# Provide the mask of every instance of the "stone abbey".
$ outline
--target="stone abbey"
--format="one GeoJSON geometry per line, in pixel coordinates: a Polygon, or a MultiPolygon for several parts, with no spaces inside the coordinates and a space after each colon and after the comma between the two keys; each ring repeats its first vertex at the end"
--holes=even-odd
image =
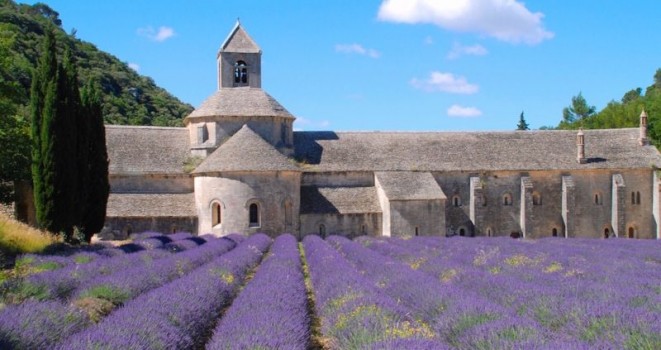
{"type": "Polygon", "coordinates": [[[661,166],[661,155],[647,140],[647,116],[642,112],[639,128],[577,131],[445,132],[373,132],[293,131],[294,116],[261,88],[261,50],[238,22],[222,45],[217,55],[218,89],[184,120],[185,128],[106,126],[111,186],[105,231],[117,236],[148,230],[166,232],[183,231],[218,234],[263,232],[273,236],[288,232],[300,237],[309,234],[408,236],[425,235],[503,236],[536,238],[547,237],[599,237],[660,238],[661,226],[658,170],[661,166]]]}

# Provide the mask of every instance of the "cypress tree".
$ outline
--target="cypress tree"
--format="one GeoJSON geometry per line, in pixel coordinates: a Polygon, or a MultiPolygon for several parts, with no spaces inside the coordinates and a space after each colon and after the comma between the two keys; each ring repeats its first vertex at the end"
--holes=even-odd
{"type": "Polygon", "coordinates": [[[80,103],[80,96],[77,86],[77,76],[74,64],[68,51],[65,54],[65,61],[63,65],[58,65],[56,55],[56,43],[52,30],[47,32],[41,59],[33,79],[31,102],[31,112],[32,124],[31,131],[33,143],[33,162],[32,166],[37,220],[39,226],[53,233],[63,233],[66,240],[71,241],[74,225],[78,224],[82,215],[76,207],[80,206],[77,185],[79,178],[77,149],[78,145],[76,124],[78,116],[81,112],[80,103]]]}
{"type": "MultiPolygon", "coordinates": [[[[36,217],[38,226],[45,228],[51,225],[47,221],[47,215],[45,211],[46,191],[44,181],[42,151],[41,137],[43,120],[47,94],[47,91],[55,88],[53,83],[57,78],[56,44],[54,34],[52,30],[47,30],[40,58],[37,67],[33,72],[31,91],[31,99],[30,103],[31,117],[32,164],[31,164],[34,192],[34,199],[36,210],[36,217]]],[[[51,95],[50,98],[51,109],[53,107],[55,95],[51,95]]]]}
{"type": "Polygon", "coordinates": [[[108,167],[109,163],[108,158],[106,144],[104,123],[100,96],[94,84],[90,82],[83,90],[82,97],[82,103],[84,112],[89,125],[88,138],[88,152],[89,188],[82,225],[86,241],[90,241],[92,234],[101,231],[105,220],[106,210],[109,193],[108,167]]]}
{"type": "Polygon", "coordinates": [[[58,107],[55,116],[53,132],[50,136],[54,145],[54,170],[56,174],[54,178],[57,196],[55,197],[56,217],[61,226],[57,232],[63,232],[67,241],[72,241],[73,228],[80,223],[82,215],[82,205],[80,201],[79,187],[78,185],[82,175],[87,173],[79,171],[81,167],[78,154],[78,137],[77,122],[82,113],[80,96],[75,65],[70,50],[66,48],[63,63],[59,66],[58,83],[58,107]]]}

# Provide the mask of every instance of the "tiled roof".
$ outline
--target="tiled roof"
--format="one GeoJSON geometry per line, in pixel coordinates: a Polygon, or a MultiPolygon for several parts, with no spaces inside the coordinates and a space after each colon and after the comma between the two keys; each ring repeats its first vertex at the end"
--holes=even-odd
{"type": "Polygon", "coordinates": [[[223,52],[256,53],[262,52],[259,47],[243,28],[237,20],[236,25],[229,34],[225,41],[222,43],[219,51],[223,52]]]}
{"type": "Polygon", "coordinates": [[[261,88],[243,87],[234,87],[232,88],[221,88],[215,92],[208,98],[183,121],[186,123],[193,118],[219,116],[234,117],[243,116],[263,116],[276,117],[295,118],[289,112],[272,97],[261,88]]]}
{"type": "Polygon", "coordinates": [[[194,193],[176,194],[159,194],[125,193],[111,193],[109,197],[106,212],[107,217],[196,217],[197,215],[195,208],[194,193]]]}
{"type": "Polygon", "coordinates": [[[635,128],[623,129],[585,130],[585,153],[588,161],[585,165],[577,163],[576,131],[453,132],[294,132],[295,156],[297,160],[308,164],[305,171],[458,171],[584,169],[648,168],[652,166],[661,167],[661,157],[655,146],[640,146],[638,142],[639,130],[635,128]]]}
{"type": "Polygon", "coordinates": [[[375,187],[338,187],[340,188],[328,187],[304,186],[301,189],[301,214],[346,214],[369,213],[382,213],[378,200],[375,187]]]}
{"type": "Polygon", "coordinates": [[[183,164],[190,155],[189,136],[187,128],[127,126],[106,125],[106,139],[109,161],[109,174],[184,174],[183,164]]]}
{"type": "Polygon", "coordinates": [[[441,199],[446,199],[445,195],[431,173],[427,172],[414,172],[390,171],[388,172],[376,172],[375,175],[389,200],[418,200],[441,199]]]}
{"type": "Polygon", "coordinates": [[[195,170],[192,174],[198,174],[228,171],[299,171],[298,167],[288,158],[274,148],[246,125],[244,126],[203,161],[195,170]]]}

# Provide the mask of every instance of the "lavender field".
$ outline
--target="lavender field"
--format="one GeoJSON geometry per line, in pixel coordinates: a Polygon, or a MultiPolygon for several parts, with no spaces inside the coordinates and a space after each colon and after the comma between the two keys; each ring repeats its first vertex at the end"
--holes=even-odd
{"type": "Polygon", "coordinates": [[[301,243],[289,234],[273,239],[265,235],[217,237],[147,233],[137,236],[133,242],[119,247],[73,251],[58,256],[26,255],[17,260],[14,277],[1,282],[0,349],[462,349],[661,349],[661,242],[648,240],[545,239],[537,240],[516,240],[508,238],[442,238],[420,237],[409,239],[366,237],[355,238],[307,236],[301,243]]]}

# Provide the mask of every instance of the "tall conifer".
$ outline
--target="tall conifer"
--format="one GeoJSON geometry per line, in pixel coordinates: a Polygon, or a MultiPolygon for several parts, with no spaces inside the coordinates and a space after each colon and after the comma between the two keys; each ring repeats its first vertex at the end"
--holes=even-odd
{"type": "Polygon", "coordinates": [[[94,84],[91,82],[83,89],[82,98],[83,109],[89,125],[88,138],[89,189],[83,219],[83,227],[85,234],[85,239],[89,242],[93,233],[101,231],[105,220],[107,202],[109,194],[108,167],[108,158],[106,144],[104,123],[100,96],[94,84]]]}
{"type": "MultiPolygon", "coordinates": [[[[42,151],[41,137],[43,120],[47,94],[47,90],[55,88],[54,83],[57,78],[56,44],[53,30],[47,30],[41,54],[37,68],[33,71],[30,106],[31,112],[32,172],[37,223],[41,228],[46,228],[50,225],[47,219],[47,215],[45,211],[46,193],[46,188],[44,181],[42,151]]],[[[54,104],[55,95],[50,95],[51,100],[50,103],[54,104]]],[[[51,105],[51,109],[55,106],[51,105]]]]}

